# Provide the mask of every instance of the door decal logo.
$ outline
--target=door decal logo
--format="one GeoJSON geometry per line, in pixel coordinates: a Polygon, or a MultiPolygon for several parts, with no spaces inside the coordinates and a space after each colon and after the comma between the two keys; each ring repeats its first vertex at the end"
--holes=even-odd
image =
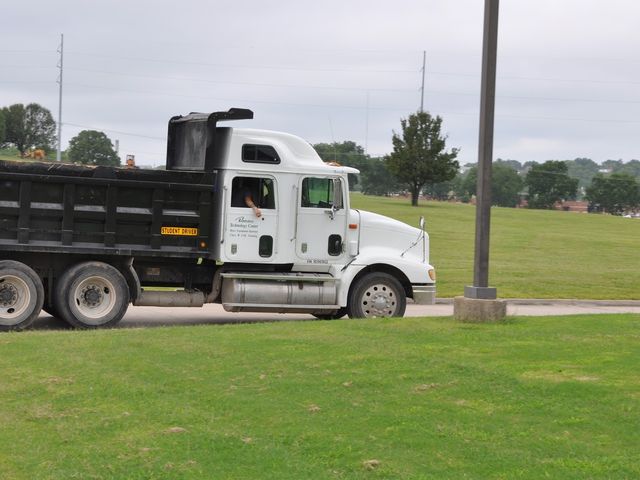
{"type": "Polygon", "coordinates": [[[232,238],[258,238],[258,229],[259,225],[258,221],[244,216],[239,216],[234,219],[230,222],[229,229],[229,236],[232,238]]]}

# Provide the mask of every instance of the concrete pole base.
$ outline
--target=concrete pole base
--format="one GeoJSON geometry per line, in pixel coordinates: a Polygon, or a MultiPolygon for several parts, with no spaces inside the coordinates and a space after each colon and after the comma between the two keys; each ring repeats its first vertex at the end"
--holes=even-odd
{"type": "Polygon", "coordinates": [[[476,323],[498,322],[504,319],[506,315],[506,301],[495,299],[491,300],[483,299],[476,299],[459,296],[454,298],[454,319],[461,322],[476,323]]]}

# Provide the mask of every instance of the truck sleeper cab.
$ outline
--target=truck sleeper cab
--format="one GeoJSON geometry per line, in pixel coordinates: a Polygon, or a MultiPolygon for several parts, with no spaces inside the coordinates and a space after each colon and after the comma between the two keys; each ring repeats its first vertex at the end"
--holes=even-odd
{"type": "Polygon", "coordinates": [[[349,208],[348,174],[358,172],[351,168],[325,164],[306,141],[286,133],[217,126],[218,121],[254,118],[250,110],[234,109],[224,112],[173,117],[169,122],[166,171],[32,163],[0,162],[0,303],[0,330],[18,330],[28,327],[43,309],[79,328],[111,327],[119,322],[130,305],[199,307],[206,303],[221,303],[226,311],[305,312],[321,318],[403,316],[407,297],[422,304],[435,302],[435,274],[428,257],[429,238],[425,231],[379,215],[349,208]]]}

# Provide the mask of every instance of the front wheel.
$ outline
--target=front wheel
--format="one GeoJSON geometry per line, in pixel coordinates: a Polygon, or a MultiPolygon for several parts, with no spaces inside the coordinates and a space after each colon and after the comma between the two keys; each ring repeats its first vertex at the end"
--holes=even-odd
{"type": "Polygon", "coordinates": [[[370,273],[357,280],[349,295],[348,306],[348,313],[350,318],[389,317],[402,317],[406,309],[406,298],[404,289],[398,280],[391,275],[380,272],[378,273],[370,273]]]}
{"type": "Polygon", "coordinates": [[[99,262],[87,262],[70,267],[55,284],[54,311],[63,319],[73,326],[79,328],[105,328],[114,326],[120,321],[126,312],[130,300],[128,287],[125,278],[117,269],[105,263],[99,262]]]}
{"type": "Polygon", "coordinates": [[[43,305],[44,299],[44,290],[41,279],[30,267],[20,262],[6,260],[0,262],[0,331],[21,330],[28,327],[37,317],[43,305]]]}

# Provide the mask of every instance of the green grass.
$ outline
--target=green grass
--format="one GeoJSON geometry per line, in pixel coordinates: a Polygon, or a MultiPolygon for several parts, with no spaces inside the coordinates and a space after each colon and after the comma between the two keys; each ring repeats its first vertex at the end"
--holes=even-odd
{"type": "MultiPolygon", "coordinates": [[[[0,160],[7,161],[34,161],[29,159],[22,159],[18,150],[12,147],[13,148],[8,148],[0,149],[0,160]]],[[[47,152],[49,158],[44,161],[50,161],[55,160],[56,152],[55,150],[47,152]]]]}
{"type": "Polygon", "coordinates": [[[20,159],[19,155],[15,152],[8,150],[0,150],[0,160],[7,161],[16,161],[20,160],[20,159]]]}
{"type": "MultiPolygon", "coordinates": [[[[490,266],[490,284],[498,288],[499,296],[507,298],[577,298],[600,299],[640,299],[640,220],[602,215],[582,214],[567,212],[501,208],[493,207],[492,212],[490,266]]],[[[425,216],[431,244],[431,260],[438,274],[438,297],[450,297],[463,294],[464,285],[471,284],[473,275],[473,255],[475,228],[475,206],[440,202],[421,202],[420,207],[411,207],[408,199],[373,197],[354,194],[351,199],[353,207],[377,212],[417,226],[420,214],[425,216]]]]}
{"type": "Polygon", "coordinates": [[[604,315],[516,319],[500,325],[463,325],[444,318],[291,323],[80,332],[28,332],[0,335],[0,479],[17,479],[391,479],[640,478],[640,380],[640,315],[604,315]],[[380,463],[370,471],[363,464],[372,459],[380,463]]]}

